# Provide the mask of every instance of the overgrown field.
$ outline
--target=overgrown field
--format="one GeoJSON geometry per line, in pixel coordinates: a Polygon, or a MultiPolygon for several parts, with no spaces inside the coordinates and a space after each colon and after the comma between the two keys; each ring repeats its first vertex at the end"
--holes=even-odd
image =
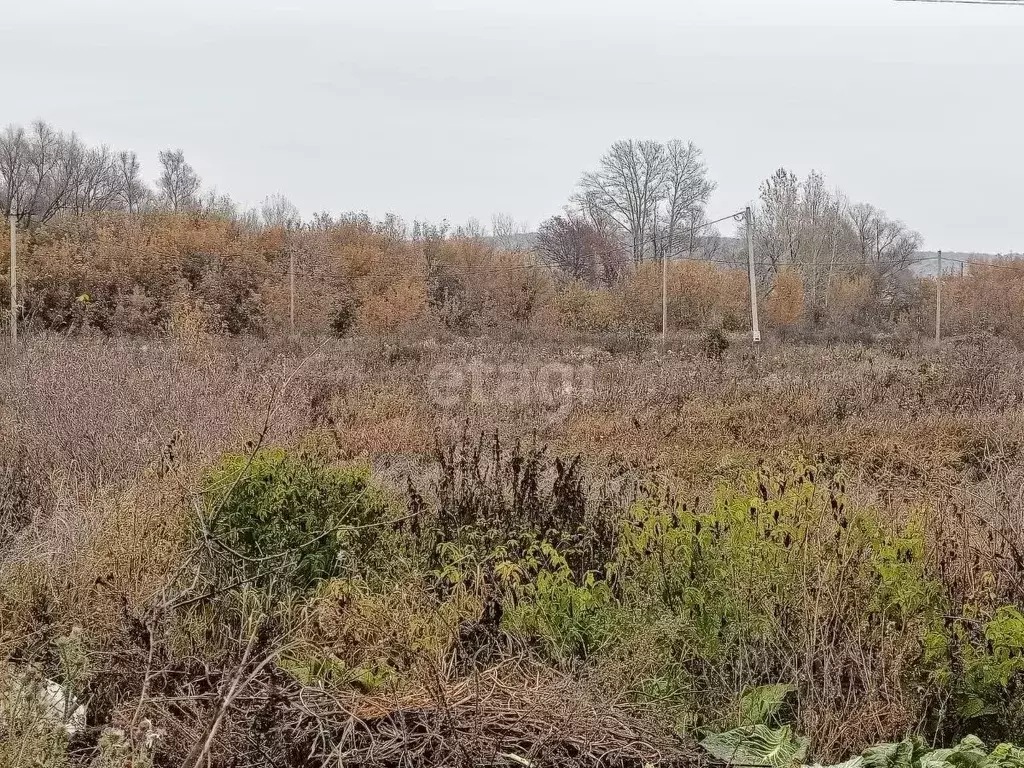
{"type": "Polygon", "coordinates": [[[806,747],[775,749],[775,763],[837,761],[909,735],[939,747],[975,735],[955,756],[925,758],[916,743],[870,753],[869,766],[1019,765],[1020,753],[989,749],[1024,732],[1024,529],[1019,518],[1024,482],[1024,352],[991,337],[961,338],[936,351],[913,344],[814,346],[770,342],[759,348],[721,333],[674,337],[663,355],[630,337],[519,344],[484,338],[432,341],[251,341],[199,334],[145,341],[34,336],[0,368],[0,691],[0,766],[265,766],[688,765],[712,759],[697,742],[737,727],[806,738],[806,747]],[[30,693],[55,684],[87,709],[81,720],[30,693]]]}

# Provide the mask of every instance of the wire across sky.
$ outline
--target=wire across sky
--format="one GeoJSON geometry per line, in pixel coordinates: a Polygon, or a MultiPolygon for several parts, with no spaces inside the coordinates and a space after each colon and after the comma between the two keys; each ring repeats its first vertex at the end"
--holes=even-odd
{"type": "Polygon", "coordinates": [[[1018,6],[1024,7],[1024,0],[895,0],[898,2],[914,2],[919,3],[942,4],[977,5],[995,5],[1018,6]]]}

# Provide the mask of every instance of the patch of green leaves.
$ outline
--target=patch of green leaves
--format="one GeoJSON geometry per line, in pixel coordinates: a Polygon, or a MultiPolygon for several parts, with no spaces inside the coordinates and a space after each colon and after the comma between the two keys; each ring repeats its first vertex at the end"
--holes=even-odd
{"type": "Polygon", "coordinates": [[[226,456],[208,477],[207,512],[203,532],[214,554],[213,562],[222,582],[239,582],[266,592],[306,592],[320,582],[357,570],[371,555],[380,536],[387,509],[382,493],[372,484],[369,472],[361,468],[340,468],[324,465],[309,457],[293,457],[280,450],[264,450],[253,456],[226,456]]]}

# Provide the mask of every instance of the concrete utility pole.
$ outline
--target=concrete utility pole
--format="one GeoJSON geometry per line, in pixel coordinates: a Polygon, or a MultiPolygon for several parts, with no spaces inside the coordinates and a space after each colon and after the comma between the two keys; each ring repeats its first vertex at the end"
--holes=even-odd
{"type": "Polygon", "coordinates": [[[18,338],[18,308],[17,285],[17,248],[16,225],[16,215],[12,212],[9,216],[11,254],[10,259],[10,315],[12,348],[16,349],[18,338]]]}
{"type": "Polygon", "coordinates": [[[939,347],[941,343],[941,315],[942,271],[942,250],[937,251],[937,263],[938,265],[936,283],[936,313],[935,340],[936,346],[939,347]]]}
{"type": "Polygon", "coordinates": [[[762,341],[759,325],[757,298],[757,290],[754,257],[753,234],[753,218],[751,208],[747,206],[744,212],[748,257],[748,267],[750,286],[751,316],[752,322],[752,338],[755,343],[762,341]]]}
{"type": "Polygon", "coordinates": [[[288,248],[290,260],[289,265],[290,301],[290,330],[291,334],[295,334],[295,251],[294,244],[289,244],[288,248]]]}
{"type": "MultiPolygon", "coordinates": [[[[661,261],[662,261],[662,336],[661,341],[662,353],[666,352],[667,342],[667,265],[668,253],[663,249],[661,261]]],[[[655,253],[657,256],[657,203],[655,203],[654,213],[653,234],[655,253]]]]}

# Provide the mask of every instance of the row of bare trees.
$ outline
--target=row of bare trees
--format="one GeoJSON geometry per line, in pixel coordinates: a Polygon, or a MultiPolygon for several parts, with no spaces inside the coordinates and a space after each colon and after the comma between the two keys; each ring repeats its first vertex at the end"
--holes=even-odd
{"type": "Polygon", "coordinates": [[[6,216],[14,214],[22,227],[45,223],[62,213],[78,214],[100,211],[122,211],[133,213],[156,207],[178,212],[195,209],[201,202],[199,177],[180,150],[170,150],[159,153],[160,172],[153,189],[143,180],[140,160],[134,152],[112,150],[105,145],[90,148],[73,133],[63,133],[40,119],[29,126],[11,125],[0,132],[0,210],[6,216]]]}
{"type": "Polygon", "coordinates": [[[762,266],[759,273],[764,290],[769,290],[784,269],[800,274],[809,307],[818,310],[827,307],[831,286],[837,275],[862,274],[873,279],[881,292],[892,296],[897,292],[922,243],[921,235],[868,203],[852,203],[842,192],[827,188],[823,175],[812,171],[802,181],[791,171],[780,169],[761,184],[754,233],[757,254],[762,266]]]}
{"type": "MultiPolygon", "coordinates": [[[[689,141],[622,140],[614,143],[599,161],[597,169],[582,175],[577,191],[563,213],[541,223],[536,248],[541,257],[568,276],[592,285],[616,283],[630,264],[636,266],[647,260],[686,258],[711,261],[728,248],[716,230],[707,227],[706,207],[714,189],[701,150],[689,141]]],[[[868,203],[852,203],[839,191],[828,188],[822,175],[812,171],[804,180],[782,168],[761,184],[754,231],[761,291],[770,294],[783,271],[800,275],[808,308],[815,312],[827,307],[832,285],[837,276],[864,275],[875,285],[880,299],[891,300],[897,295],[922,241],[920,235],[868,203]]]]}

